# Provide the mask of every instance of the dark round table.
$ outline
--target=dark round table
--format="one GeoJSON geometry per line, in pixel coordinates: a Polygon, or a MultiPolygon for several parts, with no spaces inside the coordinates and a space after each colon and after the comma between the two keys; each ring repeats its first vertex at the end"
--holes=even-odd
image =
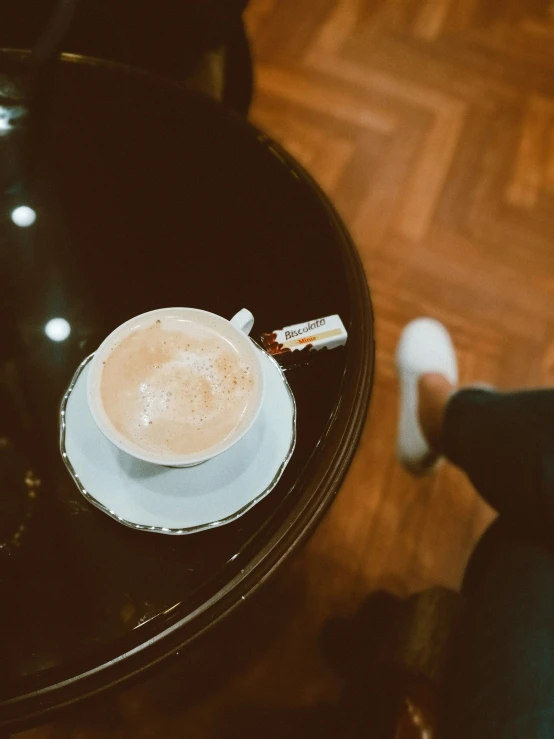
{"type": "Polygon", "coordinates": [[[373,317],[363,269],[347,231],[328,200],[307,173],[271,139],[219,105],[172,82],[142,72],[82,58],[65,57],[59,67],[50,110],[40,132],[37,161],[31,175],[5,194],[0,204],[0,295],[3,331],[0,352],[0,728],[21,728],[46,719],[65,706],[136,678],[183,649],[248,598],[309,535],[331,503],[350,464],[362,430],[371,389],[374,356],[373,317]],[[137,313],[170,305],[195,306],[229,317],[245,306],[257,316],[253,335],[338,312],[349,333],[347,347],[317,354],[309,363],[286,370],[298,406],[297,447],[282,479],[269,496],[236,521],[220,528],[187,536],[166,536],[127,529],[96,509],[81,496],[61,460],[58,445],[59,402],[77,366],[115,326],[137,313]],[[45,334],[45,324],[53,317],[66,318],[72,330],[66,341],[53,341],[45,334]],[[11,220],[14,207],[24,204],[36,210],[36,223],[25,229],[11,220]]]}

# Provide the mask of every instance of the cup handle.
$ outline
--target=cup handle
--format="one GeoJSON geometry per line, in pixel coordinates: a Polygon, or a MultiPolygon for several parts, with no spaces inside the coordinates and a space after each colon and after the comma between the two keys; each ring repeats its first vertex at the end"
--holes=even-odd
{"type": "Polygon", "coordinates": [[[237,313],[230,319],[230,323],[237,329],[243,332],[247,335],[249,335],[253,327],[254,323],[254,316],[248,309],[242,309],[237,313]]]}

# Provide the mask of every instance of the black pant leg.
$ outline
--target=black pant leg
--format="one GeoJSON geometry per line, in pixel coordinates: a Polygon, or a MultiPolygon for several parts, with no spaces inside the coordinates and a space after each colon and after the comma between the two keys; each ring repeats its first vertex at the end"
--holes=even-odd
{"type": "Polygon", "coordinates": [[[449,402],[444,425],[445,452],[449,458],[466,472],[478,491],[501,515],[484,535],[470,561],[464,583],[467,609],[455,641],[450,675],[446,685],[443,706],[442,737],[451,739],[554,739],[554,391],[541,391],[507,394],[470,389],[457,393],[449,402]]]}
{"type": "Polygon", "coordinates": [[[466,473],[481,496],[501,514],[518,526],[529,527],[536,531],[554,535],[554,390],[542,390],[513,393],[501,393],[472,389],[457,392],[451,399],[447,407],[443,432],[444,450],[448,458],[466,473]]]}

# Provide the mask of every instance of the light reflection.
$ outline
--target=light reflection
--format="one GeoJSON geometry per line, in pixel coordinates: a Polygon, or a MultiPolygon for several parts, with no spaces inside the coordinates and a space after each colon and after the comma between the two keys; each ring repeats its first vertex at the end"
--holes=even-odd
{"type": "Polygon", "coordinates": [[[16,120],[24,116],[26,112],[24,108],[17,106],[8,108],[4,106],[0,105],[0,135],[13,129],[16,120]]]}
{"type": "Polygon", "coordinates": [[[36,212],[33,208],[23,205],[14,209],[11,214],[11,218],[14,224],[23,228],[33,225],[36,220],[36,212]]]}
{"type": "Polygon", "coordinates": [[[0,106],[0,132],[4,132],[10,130],[12,127],[11,119],[12,117],[12,112],[7,108],[0,106]]]}
{"type": "Polygon", "coordinates": [[[67,339],[71,332],[71,327],[68,321],[63,318],[54,318],[49,320],[45,326],[44,331],[47,337],[53,341],[57,342],[61,342],[67,339]]]}

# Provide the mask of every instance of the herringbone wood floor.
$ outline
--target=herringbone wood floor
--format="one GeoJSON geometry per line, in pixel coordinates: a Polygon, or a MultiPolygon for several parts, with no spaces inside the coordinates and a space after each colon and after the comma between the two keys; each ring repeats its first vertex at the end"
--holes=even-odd
{"type": "MultiPolygon", "coordinates": [[[[447,323],[458,347],[462,381],[485,380],[504,388],[545,385],[554,381],[554,52],[554,5],[546,0],[252,0],[247,15],[257,68],[256,97],[251,118],[286,146],[318,180],[336,204],[358,243],[372,293],[377,323],[377,377],[368,421],[358,454],[336,503],[308,545],[276,578],[255,616],[272,635],[244,660],[231,653],[230,677],[215,685],[194,708],[170,707],[151,684],[127,692],[114,706],[117,719],[99,724],[89,716],[26,733],[24,737],[227,737],[229,715],[252,715],[252,706],[303,707],[334,696],[341,685],[320,656],[316,635],[329,617],[353,612],[366,595],[382,586],[402,595],[438,583],[457,588],[473,545],[493,515],[458,471],[445,466],[433,480],[413,481],[397,467],[393,456],[397,396],[393,367],[393,350],[403,323],[420,314],[432,315],[447,323]],[[288,607],[274,621],[267,614],[284,600],[288,607]]],[[[191,686],[186,681],[179,688],[185,695],[191,686]]],[[[241,736],[258,736],[247,728],[241,736]]]]}

